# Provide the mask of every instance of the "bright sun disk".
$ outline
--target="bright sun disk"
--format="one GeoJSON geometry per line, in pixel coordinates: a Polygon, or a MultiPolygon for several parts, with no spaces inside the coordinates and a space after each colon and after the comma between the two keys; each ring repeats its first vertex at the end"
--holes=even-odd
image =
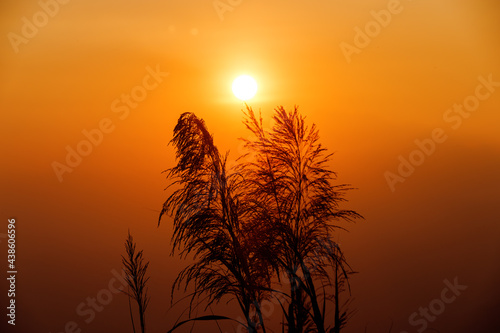
{"type": "Polygon", "coordinates": [[[251,77],[247,75],[241,75],[234,80],[232,86],[232,90],[235,96],[239,99],[245,101],[250,99],[254,97],[257,91],[257,82],[251,77]]]}

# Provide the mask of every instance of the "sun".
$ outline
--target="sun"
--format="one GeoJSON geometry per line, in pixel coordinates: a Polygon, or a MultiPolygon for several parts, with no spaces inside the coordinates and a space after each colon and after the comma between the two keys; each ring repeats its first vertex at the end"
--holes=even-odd
{"type": "Polygon", "coordinates": [[[239,99],[245,101],[250,99],[254,97],[256,93],[258,88],[257,83],[251,76],[245,75],[241,75],[234,80],[232,86],[232,90],[235,96],[239,99]]]}

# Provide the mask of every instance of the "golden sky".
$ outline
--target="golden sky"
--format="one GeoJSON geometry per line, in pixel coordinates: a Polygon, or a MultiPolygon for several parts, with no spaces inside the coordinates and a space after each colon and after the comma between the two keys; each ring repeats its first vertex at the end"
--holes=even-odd
{"type": "MultiPolygon", "coordinates": [[[[7,218],[15,217],[18,222],[19,301],[19,328],[23,331],[61,332],[69,320],[88,332],[130,329],[125,296],[119,295],[88,324],[75,311],[78,305],[107,286],[113,269],[118,269],[128,228],[151,261],[151,288],[153,292],[149,316],[151,332],[162,332],[176,321],[166,314],[170,300],[170,285],[185,262],[169,256],[171,227],[167,222],[157,229],[158,212],[168,193],[163,191],[167,183],[161,171],[174,165],[173,147],[167,146],[180,113],[191,111],[204,118],[221,151],[230,150],[233,161],[241,151],[240,137],[248,136],[241,121],[244,103],[232,96],[231,83],[240,73],[254,76],[260,88],[248,105],[262,112],[267,125],[274,107],[281,105],[290,108],[297,104],[309,122],[318,124],[323,144],[335,154],[331,165],[341,181],[359,188],[349,194],[346,206],[360,212],[365,218],[338,236],[354,269],[360,272],[353,280],[353,295],[358,313],[345,332],[387,331],[392,319],[395,331],[416,331],[408,322],[408,316],[440,295],[444,279],[457,279],[470,287],[432,324],[441,331],[466,332],[492,329],[492,315],[500,310],[499,268],[500,140],[500,4],[495,0],[273,1],[244,0],[136,1],[61,0],[23,1],[4,0],[0,6],[0,52],[1,210],[3,222],[0,233],[6,233],[7,218]],[[419,163],[407,177],[398,173],[401,161],[411,159],[419,163]],[[68,149],[89,152],[68,166],[68,149]],[[415,140],[433,145],[432,153],[424,155],[415,140]],[[93,133],[96,144],[85,145],[86,134],[93,133]],[[437,128],[441,141],[431,138],[437,128]],[[55,170],[65,164],[65,173],[55,170]]],[[[0,237],[2,254],[7,244],[0,237]]]]}

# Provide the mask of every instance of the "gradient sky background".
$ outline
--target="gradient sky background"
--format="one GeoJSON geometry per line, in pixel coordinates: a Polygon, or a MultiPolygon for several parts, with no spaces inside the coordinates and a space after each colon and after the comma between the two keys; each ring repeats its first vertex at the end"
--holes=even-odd
{"type": "MultiPolygon", "coordinates": [[[[385,9],[389,1],[284,1],[244,0],[220,18],[211,0],[171,1],[70,0],[16,53],[7,36],[10,32],[21,34],[23,16],[31,19],[41,8],[37,1],[4,0],[0,6],[0,120],[1,150],[0,233],[6,233],[7,218],[17,218],[18,310],[16,328],[6,327],[6,316],[1,315],[1,332],[63,332],[67,322],[74,321],[83,332],[131,332],[126,296],[117,294],[89,324],[75,312],[78,305],[106,288],[121,264],[120,259],[128,228],[150,261],[150,290],[152,297],[147,316],[149,332],[164,332],[174,324],[180,308],[167,312],[170,305],[170,287],[177,273],[188,263],[169,256],[172,228],[168,218],[157,228],[158,211],[169,193],[161,171],[174,165],[173,147],[167,146],[180,113],[191,111],[204,118],[221,151],[230,150],[233,161],[241,151],[240,137],[248,136],[241,122],[244,104],[231,94],[231,81],[240,74],[251,74],[260,85],[256,97],[248,102],[255,110],[261,109],[267,124],[275,106],[298,107],[319,128],[323,144],[335,154],[331,167],[338,172],[340,183],[350,183],[359,189],[349,193],[346,207],[357,211],[366,217],[337,236],[353,268],[360,273],[352,278],[353,308],[358,310],[344,332],[387,332],[392,320],[394,332],[417,332],[407,321],[411,314],[440,296],[446,279],[469,286],[430,326],[442,332],[492,332],[500,330],[500,223],[500,137],[499,132],[500,86],[455,130],[443,118],[445,111],[474,93],[480,76],[500,82],[500,4],[495,0],[440,1],[424,0],[400,2],[402,10],[348,63],[339,45],[343,42],[354,44],[355,29],[373,20],[370,12],[385,9]],[[449,138],[392,192],[383,174],[397,171],[400,154],[406,159],[416,148],[414,141],[428,139],[435,128],[442,128],[449,138]],[[55,161],[65,163],[67,145],[73,148],[85,138],[81,131],[95,129],[103,118],[110,118],[115,128],[60,183],[51,165],[55,161]],[[149,66],[170,73],[124,120],[111,109],[112,102],[141,83],[149,66]]],[[[2,277],[6,270],[6,240],[0,235],[2,277]]],[[[233,303],[214,308],[215,312],[238,316],[233,303]]],[[[5,313],[6,285],[2,278],[2,308],[5,313]]],[[[214,324],[194,331],[218,332],[214,324]]],[[[281,319],[280,310],[272,318],[281,319]]]]}

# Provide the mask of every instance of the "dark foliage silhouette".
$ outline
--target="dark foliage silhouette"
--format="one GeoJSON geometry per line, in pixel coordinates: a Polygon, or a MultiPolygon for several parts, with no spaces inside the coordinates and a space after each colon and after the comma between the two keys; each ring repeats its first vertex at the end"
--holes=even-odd
{"type": "Polygon", "coordinates": [[[271,130],[264,129],[261,117],[257,118],[251,108],[247,107],[245,124],[255,137],[251,140],[245,140],[246,146],[255,158],[250,162],[240,164],[238,171],[243,175],[246,191],[245,199],[251,206],[252,217],[249,221],[257,228],[263,228],[267,239],[261,242],[274,242],[275,246],[263,246],[262,250],[269,252],[263,256],[272,260],[272,265],[284,273],[289,280],[290,290],[289,304],[284,314],[289,332],[304,332],[305,315],[310,316],[315,325],[315,331],[324,332],[329,328],[325,326],[325,302],[333,298],[324,296],[321,305],[318,289],[324,290],[328,286],[332,287],[336,312],[333,331],[338,332],[345,322],[346,314],[342,313],[342,322],[338,295],[341,290],[338,286],[346,281],[351,271],[338,245],[332,241],[334,229],[341,227],[337,223],[342,220],[350,221],[360,217],[355,211],[339,209],[339,203],[345,201],[343,195],[350,187],[346,185],[334,185],[336,174],[326,167],[331,157],[319,143],[319,132],[315,125],[307,128],[305,121],[296,108],[290,113],[282,107],[277,108],[273,119],[275,124],[271,130]],[[304,293],[306,294],[311,310],[304,309],[304,293]],[[335,275],[335,280],[331,282],[332,268],[334,273],[340,269],[342,275],[335,275]]]}
{"type": "Polygon", "coordinates": [[[266,262],[255,257],[250,258],[252,247],[245,233],[244,208],[240,200],[241,182],[237,181],[238,174],[228,174],[226,168],[226,156],[220,155],[203,121],[190,112],[182,114],[174,131],[172,142],[176,149],[177,165],[167,171],[168,178],[173,179],[173,185],[180,185],[166,201],[160,214],[160,219],[166,213],[170,213],[174,219],[173,252],[180,249],[180,255],[184,257],[191,253],[195,256],[196,261],[181,272],[175,281],[172,292],[185,280],[187,286],[192,282],[194,286],[189,312],[191,316],[191,306],[196,306],[203,295],[208,296],[206,306],[219,301],[223,296],[230,295],[236,299],[246,319],[246,325],[249,332],[256,332],[258,323],[265,332],[259,305],[265,290],[270,284],[270,275],[267,268],[266,262]],[[258,315],[258,319],[252,315],[253,309],[258,315]]]}
{"type": "Polygon", "coordinates": [[[126,275],[125,279],[128,285],[128,290],[123,292],[129,296],[129,307],[133,330],[134,333],[136,332],[135,328],[132,309],[130,299],[133,299],[137,303],[139,316],[139,322],[142,333],[145,333],[145,314],[149,301],[148,291],[146,285],[149,279],[146,275],[149,262],[145,262],[143,256],[143,250],[136,252],[136,245],[129,231],[128,237],[125,243],[126,255],[122,257],[122,262],[126,275]]]}
{"type": "Polygon", "coordinates": [[[282,107],[277,108],[273,119],[275,124],[272,129],[264,129],[261,117],[257,118],[251,108],[247,106],[244,123],[254,137],[244,141],[248,151],[231,171],[226,168],[227,154],[221,157],[204,122],[191,113],[182,114],[175,128],[172,143],[176,149],[177,165],[165,172],[176,188],[166,201],[160,214],[159,225],[163,214],[173,216],[174,229],[172,255],[177,249],[182,257],[193,255],[195,261],[179,274],[172,288],[172,293],[185,282],[185,290],[191,283],[194,287],[189,308],[189,319],[175,325],[173,329],[192,320],[229,319],[223,316],[206,316],[191,318],[192,310],[202,303],[207,307],[227,296],[237,301],[246,320],[245,327],[250,332],[266,331],[261,305],[263,300],[279,297],[284,320],[282,328],[290,332],[340,332],[351,314],[340,300],[340,294],[349,287],[349,276],[353,273],[337,243],[333,239],[340,222],[353,220],[362,217],[354,211],[340,209],[339,204],[345,201],[344,193],[351,188],[347,185],[335,185],[336,174],[327,167],[332,157],[319,142],[319,134],[316,125],[308,127],[296,108],[290,113],[282,107]],[[333,320],[327,321],[327,301],[334,305],[333,320]],[[286,286],[282,277],[287,281],[286,292],[280,291],[286,286]]]}

